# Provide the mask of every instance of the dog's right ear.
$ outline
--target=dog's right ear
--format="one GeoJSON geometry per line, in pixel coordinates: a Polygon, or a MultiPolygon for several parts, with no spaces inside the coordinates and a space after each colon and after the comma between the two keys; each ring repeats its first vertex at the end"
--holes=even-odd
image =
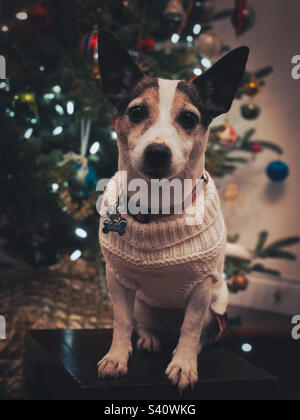
{"type": "Polygon", "coordinates": [[[116,39],[116,38],[106,31],[100,31],[98,44],[99,52],[99,64],[102,81],[103,91],[105,95],[120,112],[124,104],[134,86],[144,77],[144,73],[142,72],[126,50],[121,45],[116,39]]]}

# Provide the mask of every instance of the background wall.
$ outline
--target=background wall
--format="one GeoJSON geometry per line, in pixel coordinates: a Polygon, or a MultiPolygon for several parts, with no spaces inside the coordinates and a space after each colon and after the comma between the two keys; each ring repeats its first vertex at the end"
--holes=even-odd
{"type": "MultiPolygon", "coordinates": [[[[251,72],[268,65],[274,66],[275,71],[273,75],[267,78],[267,86],[263,88],[262,92],[254,98],[254,102],[261,107],[262,113],[259,119],[253,122],[248,122],[240,118],[239,111],[241,103],[237,101],[229,117],[229,121],[241,133],[252,127],[257,129],[256,139],[273,141],[282,146],[285,152],[281,159],[289,164],[291,171],[291,175],[284,185],[271,184],[265,174],[265,169],[269,162],[278,158],[272,152],[265,152],[258,156],[254,162],[248,165],[243,165],[234,177],[227,177],[220,181],[221,193],[231,183],[238,184],[243,194],[243,201],[238,207],[231,207],[223,206],[228,228],[230,234],[241,233],[241,243],[251,248],[255,246],[257,239],[257,234],[262,230],[268,230],[272,240],[300,233],[299,224],[299,165],[300,149],[299,145],[300,111],[300,80],[296,81],[291,78],[291,63],[292,57],[300,53],[300,2],[296,0],[248,0],[249,4],[255,8],[257,15],[257,21],[255,27],[243,36],[237,39],[230,22],[223,21],[215,25],[215,31],[221,35],[225,43],[233,47],[247,45],[252,49],[248,67],[251,72]]],[[[284,277],[300,279],[300,259],[296,262],[280,262],[268,261],[268,266],[280,269],[284,277]]],[[[233,4],[232,0],[216,0],[218,9],[231,8],[233,4]]],[[[295,247],[295,250],[300,257],[300,247],[295,247]]],[[[243,102],[248,103],[247,98],[243,102]]]]}

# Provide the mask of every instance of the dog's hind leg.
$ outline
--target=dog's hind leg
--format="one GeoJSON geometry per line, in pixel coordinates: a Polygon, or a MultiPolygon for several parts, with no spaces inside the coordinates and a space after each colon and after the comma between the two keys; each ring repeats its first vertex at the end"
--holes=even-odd
{"type": "Polygon", "coordinates": [[[156,352],[160,351],[161,347],[161,340],[153,333],[156,329],[155,316],[155,308],[153,308],[140,299],[136,297],[135,306],[135,311],[134,316],[135,324],[135,328],[139,336],[138,340],[137,345],[138,350],[145,350],[149,352],[156,352]]]}

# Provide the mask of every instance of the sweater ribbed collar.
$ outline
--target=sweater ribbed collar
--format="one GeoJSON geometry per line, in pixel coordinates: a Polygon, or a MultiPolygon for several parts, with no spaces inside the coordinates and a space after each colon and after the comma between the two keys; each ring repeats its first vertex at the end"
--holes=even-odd
{"type": "Polygon", "coordinates": [[[122,237],[112,233],[102,236],[102,243],[104,244],[112,241],[116,244],[127,244],[142,251],[152,251],[170,247],[188,240],[205,233],[207,231],[208,236],[212,236],[208,242],[211,243],[219,239],[223,229],[222,218],[220,218],[220,205],[215,183],[208,174],[208,181],[204,193],[204,210],[204,216],[202,209],[197,208],[195,214],[188,218],[194,218],[194,224],[187,224],[186,219],[187,215],[177,215],[155,220],[148,224],[142,224],[138,222],[130,216],[124,216],[128,223],[126,230],[126,235],[122,237]]]}

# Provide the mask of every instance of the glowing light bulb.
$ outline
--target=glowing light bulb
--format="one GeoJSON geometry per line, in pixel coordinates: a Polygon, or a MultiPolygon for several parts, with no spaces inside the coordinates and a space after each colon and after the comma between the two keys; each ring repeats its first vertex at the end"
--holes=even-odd
{"type": "Polygon", "coordinates": [[[75,262],[76,261],[82,256],[82,252],[79,250],[75,250],[77,251],[74,251],[70,257],[71,261],[75,262]]]}
{"type": "Polygon", "coordinates": [[[177,34],[173,34],[171,39],[172,43],[173,43],[175,44],[179,42],[180,38],[181,37],[177,34]]]}
{"type": "Polygon", "coordinates": [[[53,131],[53,135],[56,136],[60,135],[63,131],[63,127],[59,126],[60,127],[56,127],[53,131]]]}
{"type": "Polygon", "coordinates": [[[194,40],[195,39],[191,36],[187,36],[187,38],[186,38],[188,43],[192,43],[194,40]]]}
{"type": "Polygon", "coordinates": [[[73,115],[74,113],[74,108],[75,110],[74,103],[75,102],[69,101],[67,104],[67,112],[69,115],[73,115]]]}
{"type": "Polygon", "coordinates": [[[112,139],[114,140],[117,140],[118,136],[116,132],[114,131],[113,130],[111,137],[112,135],[112,139]]]}
{"type": "Polygon", "coordinates": [[[54,193],[58,191],[59,189],[59,184],[55,183],[53,184],[52,185],[52,190],[54,193]]]}
{"type": "Polygon", "coordinates": [[[77,228],[75,231],[76,234],[79,238],[86,239],[88,235],[86,231],[85,230],[81,228],[77,228]]]}
{"type": "Polygon", "coordinates": [[[24,21],[28,19],[28,15],[27,12],[23,11],[20,12],[19,11],[16,15],[16,18],[19,20],[24,21]]]}
{"type": "Polygon", "coordinates": [[[252,351],[253,349],[253,348],[250,344],[246,343],[247,344],[243,344],[242,347],[242,351],[246,353],[248,353],[252,351]]]}
{"type": "Polygon", "coordinates": [[[201,61],[202,65],[207,68],[211,67],[212,65],[211,61],[209,59],[205,58],[204,57],[201,61]]]}
{"type": "Polygon", "coordinates": [[[60,105],[56,105],[55,108],[56,110],[59,115],[64,115],[64,110],[62,106],[60,105]]]}
{"type": "Polygon", "coordinates": [[[199,68],[195,68],[193,72],[196,76],[198,76],[202,75],[203,71],[199,68]]]}
{"type": "Polygon", "coordinates": [[[44,99],[47,100],[51,100],[55,98],[55,94],[51,93],[47,93],[44,95],[44,99]]]}
{"type": "Polygon", "coordinates": [[[34,128],[30,128],[26,130],[24,136],[25,139],[28,140],[30,139],[32,135],[34,130],[32,129],[34,128]]]}
{"type": "Polygon", "coordinates": [[[57,86],[54,86],[52,90],[53,90],[53,92],[57,94],[61,93],[62,89],[59,85],[55,85],[57,86]]]}
{"type": "Polygon", "coordinates": [[[196,35],[199,35],[202,29],[201,25],[200,24],[196,24],[193,29],[193,33],[196,35]]]}
{"type": "Polygon", "coordinates": [[[91,147],[90,149],[90,153],[93,155],[97,154],[100,149],[100,144],[99,142],[95,142],[91,147]]]}
{"type": "Polygon", "coordinates": [[[9,31],[9,27],[7,25],[3,25],[1,28],[1,31],[4,32],[8,32],[9,31]]]}
{"type": "Polygon", "coordinates": [[[25,94],[24,99],[26,100],[24,101],[30,102],[34,100],[34,95],[32,94],[25,94]]]}

